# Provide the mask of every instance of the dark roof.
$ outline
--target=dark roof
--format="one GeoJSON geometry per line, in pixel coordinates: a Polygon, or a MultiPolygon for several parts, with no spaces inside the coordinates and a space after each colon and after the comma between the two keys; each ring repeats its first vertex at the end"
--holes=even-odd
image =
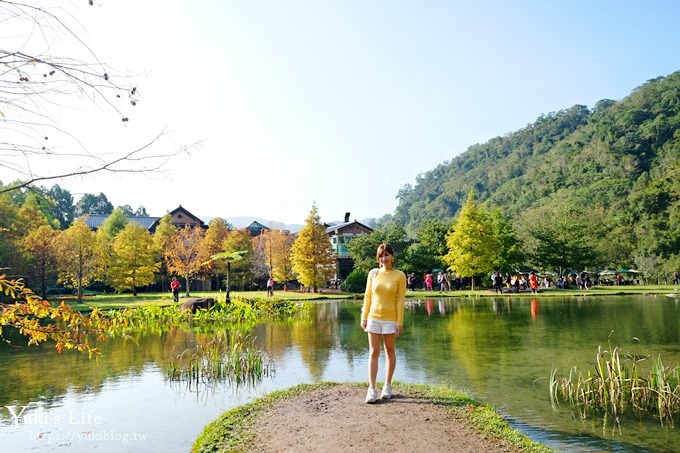
{"type": "Polygon", "coordinates": [[[263,229],[269,229],[268,227],[256,221],[254,221],[245,229],[251,230],[255,230],[260,231],[263,229]]]}
{"type": "MultiPolygon", "coordinates": [[[[137,223],[153,233],[158,225],[162,217],[138,216],[126,215],[127,221],[137,223]]],[[[192,214],[180,205],[180,206],[167,214],[173,216],[179,212],[184,214],[191,219],[189,222],[173,222],[175,226],[182,227],[187,223],[192,223],[196,222],[201,228],[206,229],[207,225],[199,218],[192,214]]],[[[102,226],[104,222],[110,215],[88,214],[87,216],[83,216],[88,227],[95,230],[102,226]]]]}
{"type": "Polygon", "coordinates": [[[355,220],[354,221],[344,222],[333,225],[327,226],[326,229],[327,234],[333,234],[337,230],[341,230],[348,227],[352,225],[356,225],[363,229],[364,229],[372,233],[373,229],[355,220]]]}
{"type": "MultiPolygon", "coordinates": [[[[90,214],[83,217],[88,227],[95,230],[103,225],[104,222],[110,215],[90,214]]],[[[133,216],[126,216],[128,221],[136,223],[142,226],[148,230],[154,223],[160,219],[159,217],[133,216]]]]}
{"type": "Polygon", "coordinates": [[[180,205],[179,206],[179,207],[169,212],[171,213],[168,213],[172,216],[176,213],[180,211],[184,212],[187,215],[195,219],[199,222],[200,226],[204,227],[205,223],[199,218],[191,213],[180,205]]]}

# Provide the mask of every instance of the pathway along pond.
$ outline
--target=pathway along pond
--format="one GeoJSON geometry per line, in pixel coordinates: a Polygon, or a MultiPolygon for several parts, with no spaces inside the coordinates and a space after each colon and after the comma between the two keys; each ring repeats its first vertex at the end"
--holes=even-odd
{"type": "MultiPolygon", "coordinates": [[[[5,451],[142,451],[187,452],[204,426],[224,411],[270,392],[298,384],[323,381],[366,381],[367,341],[359,327],[360,301],[329,301],[316,304],[312,321],[261,325],[253,332],[258,346],[267,351],[275,367],[274,375],[246,388],[224,383],[197,386],[167,380],[168,357],[197,342],[205,341],[209,335],[175,329],[145,334],[133,340],[110,340],[103,344],[104,354],[98,362],[76,354],[58,355],[51,349],[0,347],[0,443],[5,451]]],[[[667,367],[680,364],[680,300],[662,296],[612,296],[572,298],[435,298],[410,301],[405,320],[405,334],[397,340],[398,366],[395,379],[406,382],[451,386],[497,408],[515,427],[534,439],[563,451],[675,451],[680,443],[680,428],[661,427],[657,421],[623,420],[619,426],[599,418],[582,421],[564,404],[557,411],[551,407],[548,384],[551,370],[556,368],[558,377],[566,376],[574,364],[584,371],[593,369],[598,346],[620,346],[624,352],[649,356],[649,364],[659,356],[667,367]]],[[[379,380],[383,380],[384,365],[381,360],[379,380]]]]}

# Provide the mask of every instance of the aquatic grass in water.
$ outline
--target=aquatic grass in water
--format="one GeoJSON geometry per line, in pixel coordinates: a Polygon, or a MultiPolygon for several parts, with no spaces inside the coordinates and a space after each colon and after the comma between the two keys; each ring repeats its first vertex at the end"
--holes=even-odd
{"type": "Polygon", "coordinates": [[[264,352],[256,348],[251,337],[242,335],[237,332],[228,335],[223,332],[212,339],[204,345],[198,344],[172,357],[165,375],[172,381],[183,381],[193,384],[217,382],[225,380],[239,385],[254,384],[273,373],[273,365],[264,352]]]}
{"type": "Polygon", "coordinates": [[[674,426],[676,420],[680,415],[680,373],[678,367],[669,368],[663,365],[660,357],[654,362],[646,375],[641,374],[640,365],[647,358],[627,353],[622,360],[620,347],[612,348],[610,343],[608,350],[598,346],[594,374],[589,371],[584,373],[576,367],[572,367],[568,376],[560,379],[556,378],[557,370],[552,370],[550,380],[550,395],[552,404],[555,408],[561,400],[570,403],[584,419],[591,415],[605,415],[605,422],[611,414],[618,424],[619,416],[632,415],[639,417],[648,416],[656,417],[662,425],[674,426]]]}

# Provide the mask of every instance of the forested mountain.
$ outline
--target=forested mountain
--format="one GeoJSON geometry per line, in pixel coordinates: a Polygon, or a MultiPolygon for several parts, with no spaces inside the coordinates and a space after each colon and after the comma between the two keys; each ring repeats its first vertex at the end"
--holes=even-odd
{"type": "Polygon", "coordinates": [[[680,72],[650,80],[621,101],[601,100],[591,109],[581,105],[541,116],[532,124],[511,134],[472,146],[466,152],[418,177],[414,186],[407,185],[400,190],[395,216],[412,234],[425,219],[452,220],[473,189],[477,201],[486,202],[490,208],[500,207],[529,246],[533,240],[528,231],[537,231],[537,225],[543,225],[558,235],[578,235],[578,240],[596,252],[597,260],[592,265],[637,266],[651,273],[663,267],[678,267],[680,212],[680,72]]]}

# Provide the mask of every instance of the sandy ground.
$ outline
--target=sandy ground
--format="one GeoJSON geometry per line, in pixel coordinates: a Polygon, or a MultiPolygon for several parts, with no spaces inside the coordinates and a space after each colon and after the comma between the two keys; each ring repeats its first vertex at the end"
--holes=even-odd
{"type": "Polygon", "coordinates": [[[366,389],[341,385],[307,393],[296,398],[279,402],[257,423],[252,451],[263,452],[423,452],[508,452],[516,450],[497,441],[488,439],[444,409],[428,400],[407,395],[395,394],[391,400],[379,400],[374,404],[364,403],[366,389]]]}

